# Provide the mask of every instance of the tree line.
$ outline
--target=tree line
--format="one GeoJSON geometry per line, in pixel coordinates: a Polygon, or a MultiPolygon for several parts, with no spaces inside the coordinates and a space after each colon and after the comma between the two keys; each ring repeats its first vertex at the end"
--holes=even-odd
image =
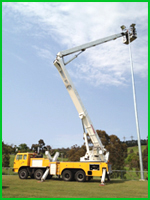
{"type": "MultiPolygon", "coordinates": [[[[128,140],[126,141],[122,141],[123,144],[124,142],[127,146],[128,147],[138,146],[138,141],[136,140],[128,140]]],[[[141,145],[147,145],[147,140],[145,139],[141,139],[141,145]]]]}
{"type": "MultiPolygon", "coordinates": [[[[139,171],[139,157],[138,153],[133,152],[132,148],[129,153],[127,153],[127,149],[128,147],[132,147],[132,145],[137,146],[137,144],[135,140],[123,142],[115,135],[111,135],[109,136],[106,132],[101,130],[97,130],[97,133],[106,149],[110,152],[109,161],[112,165],[113,166],[113,170],[124,170],[125,166],[128,165],[130,169],[135,168],[139,171]]],[[[60,152],[60,158],[58,159],[65,159],[69,161],[79,161],[80,157],[84,156],[86,152],[86,148],[84,143],[81,147],[76,144],[69,148],[64,148],[52,149],[50,145],[45,145],[44,139],[40,139],[37,144],[32,144],[30,149],[27,145],[27,144],[23,143],[18,146],[14,145],[6,145],[3,140],[2,145],[2,166],[5,167],[9,167],[10,155],[11,154],[15,154],[18,152],[39,152],[40,154],[44,154],[46,149],[47,150],[48,150],[53,157],[56,151],[60,152]]],[[[146,147],[142,153],[143,157],[143,161],[144,169],[148,169],[148,140],[146,140],[146,147]]],[[[89,137],[88,136],[88,141],[90,145],[91,150],[92,148],[92,143],[89,137]]],[[[145,145],[145,140],[141,140],[141,143],[145,145]]]]}

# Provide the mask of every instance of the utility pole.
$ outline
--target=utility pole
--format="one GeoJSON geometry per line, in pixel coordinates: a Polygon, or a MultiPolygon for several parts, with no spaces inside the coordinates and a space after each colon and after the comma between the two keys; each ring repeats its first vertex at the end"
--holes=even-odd
{"type": "Polygon", "coordinates": [[[125,143],[125,141],[126,137],[124,136],[123,138],[125,143]]]}
{"type": "Polygon", "coordinates": [[[135,113],[136,127],[137,131],[138,143],[139,156],[140,168],[141,176],[141,180],[144,180],[143,163],[142,156],[141,145],[140,132],[138,118],[137,108],[136,99],[135,85],[134,78],[133,66],[132,57],[130,42],[130,34],[129,36],[130,29],[136,29],[134,28],[135,24],[132,24],[128,30],[128,34],[129,48],[130,62],[131,66],[131,70],[132,84],[133,93],[134,107],[135,113]]]}
{"type": "Polygon", "coordinates": [[[133,140],[133,136],[131,134],[131,140],[133,140]]]}

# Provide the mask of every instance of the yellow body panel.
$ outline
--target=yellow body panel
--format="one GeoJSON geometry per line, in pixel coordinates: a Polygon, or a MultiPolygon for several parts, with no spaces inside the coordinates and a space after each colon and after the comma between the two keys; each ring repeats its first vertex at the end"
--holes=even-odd
{"type": "MultiPolygon", "coordinates": [[[[55,162],[57,166],[57,175],[62,175],[63,170],[68,169],[80,169],[84,170],[84,171],[87,177],[88,176],[102,176],[102,169],[105,168],[106,168],[106,171],[108,171],[108,164],[103,162],[58,162],[60,163],[55,162]],[[98,169],[90,169],[90,166],[94,166],[92,165],[96,166],[94,165],[98,166],[98,169]]],[[[50,164],[52,163],[51,161],[50,164]]]]}

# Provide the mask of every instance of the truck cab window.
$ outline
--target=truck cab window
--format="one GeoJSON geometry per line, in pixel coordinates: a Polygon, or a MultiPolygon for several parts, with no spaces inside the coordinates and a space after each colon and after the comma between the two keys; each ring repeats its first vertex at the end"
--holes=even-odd
{"type": "Polygon", "coordinates": [[[21,160],[22,159],[22,155],[17,155],[16,160],[21,160]]]}
{"type": "Polygon", "coordinates": [[[25,154],[23,157],[24,161],[25,160],[27,159],[27,155],[25,154]]]}

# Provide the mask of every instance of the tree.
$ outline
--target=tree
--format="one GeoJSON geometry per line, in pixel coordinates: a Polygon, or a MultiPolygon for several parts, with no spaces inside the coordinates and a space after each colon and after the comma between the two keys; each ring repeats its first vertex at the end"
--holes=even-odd
{"type": "Polygon", "coordinates": [[[132,170],[134,168],[136,168],[137,171],[139,168],[139,158],[138,153],[132,152],[134,153],[129,154],[127,160],[127,161],[129,164],[129,169],[132,170]]]}
{"type": "Polygon", "coordinates": [[[50,145],[47,145],[45,146],[47,151],[50,151],[52,149],[50,145]]]}
{"type": "Polygon", "coordinates": [[[143,168],[148,171],[148,138],[147,140],[147,144],[145,149],[144,149],[142,153],[143,163],[143,168]]]}
{"type": "MultiPolygon", "coordinates": [[[[130,151],[130,153],[127,158],[127,163],[129,164],[129,168],[132,170],[134,167],[136,171],[139,171],[140,169],[139,156],[139,152],[134,152],[132,148],[130,151]]],[[[145,149],[144,149],[142,153],[143,165],[144,170],[148,170],[148,142],[147,140],[147,145],[145,149]]],[[[137,176],[139,175],[139,172],[136,172],[137,176]]]]}
{"type": "Polygon", "coordinates": [[[130,151],[130,154],[134,152],[132,148],[130,151]]]}
{"type": "Polygon", "coordinates": [[[11,150],[11,154],[16,154],[16,152],[18,149],[17,145],[15,145],[11,144],[10,146],[11,150]]]}
{"type": "Polygon", "coordinates": [[[51,149],[50,152],[51,155],[53,156],[56,152],[60,152],[61,155],[63,155],[63,158],[68,158],[68,153],[70,150],[70,148],[66,148],[62,147],[62,148],[55,149],[51,149]]]}
{"type": "Polygon", "coordinates": [[[127,146],[126,144],[121,142],[119,138],[115,135],[111,135],[109,136],[106,132],[101,130],[97,130],[97,133],[100,138],[102,142],[102,143],[110,154],[109,159],[110,163],[112,163],[112,169],[115,170],[123,170],[125,165],[125,159],[127,156],[127,146]]]}
{"type": "Polygon", "coordinates": [[[112,164],[112,168],[117,170],[123,170],[125,166],[125,159],[127,156],[127,148],[126,144],[122,144],[120,141],[120,140],[117,136],[113,135],[111,135],[110,138],[110,144],[106,145],[106,149],[110,152],[110,157],[109,159],[112,164]]]}
{"type": "Polygon", "coordinates": [[[40,148],[42,149],[45,145],[45,143],[43,139],[40,139],[38,142],[40,148]]]}
{"type": "Polygon", "coordinates": [[[39,149],[40,153],[44,153],[46,149],[44,140],[42,139],[41,138],[38,142],[39,146],[39,149]]]}
{"type": "Polygon", "coordinates": [[[80,161],[80,157],[84,156],[86,152],[86,150],[85,145],[80,146],[82,147],[78,146],[77,147],[77,143],[75,146],[74,144],[68,152],[68,159],[71,161],[80,161]]]}
{"type": "MultiPolygon", "coordinates": [[[[43,139],[40,139],[38,142],[38,144],[32,144],[31,149],[31,151],[37,152],[40,151],[38,152],[42,154],[46,151],[44,150],[47,150],[46,145],[45,147],[45,143],[43,139]]],[[[52,148],[48,145],[47,147],[50,148],[52,148]]]]}
{"type": "Polygon", "coordinates": [[[32,144],[31,149],[31,151],[38,152],[38,150],[39,144],[32,144]]]}
{"type": "Polygon", "coordinates": [[[9,145],[5,144],[2,140],[2,167],[9,167],[10,159],[10,149],[9,145]]]}
{"type": "Polygon", "coordinates": [[[23,143],[18,146],[18,151],[23,152],[28,152],[29,150],[29,146],[28,148],[27,144],[23,143]]]}

